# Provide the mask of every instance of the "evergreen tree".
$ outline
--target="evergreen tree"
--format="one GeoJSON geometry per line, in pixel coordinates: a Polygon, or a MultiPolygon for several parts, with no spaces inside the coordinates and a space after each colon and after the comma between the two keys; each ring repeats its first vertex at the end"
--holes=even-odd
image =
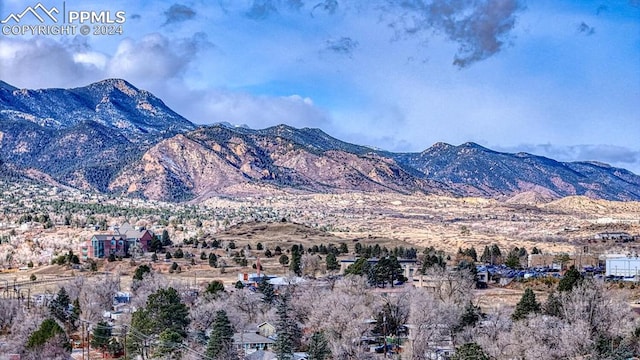
{"type": "Polygon", "coordinates": [[[73,302],[72,306],[73,306],[70,316],[69,320],[71,328],[74,332],[77,328],[78,321],[80,320],[80,316],[82,312],[80,306],[79,300],[77,297],[73,302]]]}
{"type": "Polygon", "coordinates": [[[262,301],[269,304],[272,304],[275,299],[275,292],[272,284],[270,284],[266,276],[263,276],[260,280],[258,284],[258,289],[262,294],[262,301]]]}
{"type": "Polygon", "coordinates": [[[151,272],[151,268],[148,265],[144,264],[137,267],[134,273],[133,279],[135,280],[142,281],[144,275],[151,272]]]}
{"type": "Polygon", "coordinates": [[[467,343],[457,348],[455,354],[451,358],[451,360],[490,360],[490,358],[477,343],[467,343]]]}
{"type": "Polygon", "coordinates": [[[363,257],[361,257],[352,264],[348,266],[346,270],[345,271],[345,275],[351,274],[354,275],[361,275],[359,276],[367,275],[371,266],[367,259],[363,257]]]}
{"type": "Polygon", "coordinates": [[[516,306],[514,313],[512,315],[512,319],[515,321],[520,320],[526,318],[528,314],[532,313],[536,313],[540,312],[540,304],[536,301],[536,297],[534,293],[531,288],[527,288],[516,306]]]}
{"type": "Polygon", "coordinates": [[[551,316],[562,317],[562,304],[559,297],[554,293],[556,292],[551,292],[548,296],[546,301],[543,307],[543,314],[551,316]]]}
{"type": "Polygon", "coordinates": [[[256,248],[258,251],[262,251],[263,249],[263,244],[259,242],[258,244],[257,242],[256,248]]]}
{"type": "Polygon", "coordinates": [[[161,240],[162,247],[163,246],[169,246],[173,243],[172,242],[166,229],[162,231],[161,240]]]}
{"type": "Polygon", "coordinates": [[[326,257],[326,267],[328,271],[332,271],[340,269],[340,266],[337,260],[335,255],[333,253],[329,253],[326,257]]]}
{"type": "Polygon", "coordinates": [[[318,332],[314,332],[311,338],[309,343],[307,352],[308,356],[308,360],[325,360],[330,357],[331,353],[328,342],[322,331],[318,332]]]}
{"type": "Polygon", "coordinates": [[[568,292],[572,290],[575,286],[582,282],[583,277],[580,273],[575,267],[576,266],[571,266],[569,270],[565,274],[558,284],[558,291],[563,292],[568,292]]]}
{"type": "Polygon", "coordinates": [[[291,251],[291,259],[289,264],[289,268],[295,275],[300,276],[302,275],[301,262],[301,251],[299,246],[297,245],[293,245],[291,251]]]}
{"type": "Polygon", "coordinates": [[[225,291],[224,286],[222,282],[217,280],[209,283],[206,288],[205,293],[213,297],[213,298],[217,298],[219,295],[225,291]]]}
{"type": "Polygon", "coordinates": [[[395,256],[391,255],[380,259],[369,271],[368,276],[369,283],[374,286],[379,286],[384,288],[388,282],[393,288],[395,280],[405,281],[403,274],[402,268],[397,260],[395,256]]]}
{"type": "Polygon", "coordinates": [[[275,325],[277,336],[274,347],[278,360],[293,360],[293,352],[294,352],[302,335],[301,331],[297,324],[296,320],[292,316],[293,312],[290,303],[290,293],[285,293],[280,298],[276,307],[276,313],[277,319],[275,325]]]}
{"type": "Polygon", "coordinates": [[[463,313],[460,318],[460,321],[455,331],[462,331],[467,327],[471,327],[475,326],[480,319],[481,315],[480,307],[474,305],[470,300],[465,308],[463,313]]]}
{"type": "Polygon", "coordinates": [[[217,257],[212,251],[209,255],[208,260],[210,268],[211,267],[217,267],[217,257]]]}
{"type": "Polygon", "coordinates": [[[186,305],[182,302],[178,293],[174,288],[170,287],[167,289],[160,289],[148,297],[145,307],[138,309],[132,314],[131,327],[131,334],[127,339],[127,347],[132,354],[140,354],[146,359],[149,349],[153,354],[158,355],[157,344],[151,343],[149,339],[164,333],[166,339],[170,338],[175,340],[174,332],[179,335],[181,341],[170,341],[175,345],[181,342],[186,338],[187,332],[187,328],[190,322],[189,315],[189,311],[186,305]],[[135,334],[145,334],[145,337],[135,336],[135,334]]]}
{"type": "Polygon", "coordinates": [[[215,318],[212,327],[211,335],[207,345],[206,354],[208,358],[218,360],[226,360],[225,356],[229,356],[228,352],[233,349],[233,338],[234,330],[224,310],[217,310],[215,318]]]}
{"type": "Polygon", "coordinates": [[[517,252],[513,251],[511,251],[508,255],[506,261],[505,260],[505,265],[513,269],[517,269],[521,268],[519,257],[518,258],[517,252]]]}
{"type": "Polygon", "coordinates": [[[273,256],[272,252],[268,249],[266,249],[264,253],[265,257],[269,258],[273,256]]]}
{"type": "Polygon", "coordinates": [[[489,247],[487,246],[486,245],[481,256],[480,261],[484,263],[491,263],[491,251],[489,247]]]}
{"type": "Polygon", "coordinates": [[[55,299],[51,301],[49,306],[51,314],[54,318],[58,320],[62,323],[67,323],[69,319],[69,311],[70,299],[68,294],[65,288],[61,287],[55,299]]]}
{"type": "Polygon", "coordinates": [[[279,259],[279,263],[284,266],[288,265],[289,263],[289,257],[287,255],[283,254],[282,254],[279,259]]]}
{"type": "Polygon", "coordinates": [[[339,248],[339,252],[343,254],[347,254],[349,252],[348,247],[346,243],[341,243],[339,248]]]}
{"type": "Polygon", "coordinates": [[[153,253],[151,257],[151,261],[153,262],[157,262],[158,261],[158,257],[156,253],[153,253]]]}
{"type": "Polygon", "coordinates": [[[70,352],[71,351],[71,347],[64,330],[58,324],[54,319],[49,318],[42,322],[37,330],[31,334],[27,340],[26,348],[33,349],[44,345],[52,339],[58,338],[57,342],[62,347],[70,352]]]}
{"type": "Polygon", "coordinates": [[[104,353],[106,351],[111,339],[112,333],[112,329],[110,325],[104,321],[99,321],[93,331],[93,335],[90,342],[91,347],[98,349],[104,353]]]}

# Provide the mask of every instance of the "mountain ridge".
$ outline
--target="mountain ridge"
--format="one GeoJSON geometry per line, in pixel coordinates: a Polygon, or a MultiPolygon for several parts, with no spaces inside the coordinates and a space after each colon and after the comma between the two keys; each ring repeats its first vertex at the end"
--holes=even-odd
{"type": "Polygon", "coordinates": [[[640,200],[640,176],[629,171],[594,161],[564,162],[532,154],[499,152],[472,142],[455,145],[438,142],[420,152],[397,153],[342,141],[317,128],[297,128],[282,124],[258,130],[222,122],[211,126],[197,126],[185,119],[148,91],[139,89],[122,79],[108,79],[83,87],[68,89],[18,89],[0,80],[0,163],[14,179],[16,173],[46,174],[50,181],[81,189],[172,201],[204,200],[208,197],[278,191],[314,193],[365,192],[425,193],[452,196],[476,196],[505,199],[524,194],[516,199],[543,199],[577,195],[610,200],[640,200]]]}

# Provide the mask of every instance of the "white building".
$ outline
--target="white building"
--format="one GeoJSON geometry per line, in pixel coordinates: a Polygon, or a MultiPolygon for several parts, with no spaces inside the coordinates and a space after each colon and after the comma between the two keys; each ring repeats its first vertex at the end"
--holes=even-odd
{"type": "Polygon", "coordinates": [[[614,257],[608,257],[606,260],[606,276],[621,276],[625,277],[640,276],[640,257],[620,256],[614,257]]]}

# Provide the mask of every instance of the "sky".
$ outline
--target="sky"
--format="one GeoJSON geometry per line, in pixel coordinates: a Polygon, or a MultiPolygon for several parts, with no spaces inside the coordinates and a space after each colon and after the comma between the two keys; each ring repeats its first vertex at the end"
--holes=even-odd
{"type": "MultiPolygon", "coordinates": [[[[0,35],[0,79],[20,88],[76,88],[107,78],[122,78],[142,89],[149,90],[180,114],[198,125],[226,122],[259,129],[278,124],[319,128],[342,140],[392,151],[422,151],[438,141],[456,145],[471,141],[498,151],[533,153],[563,161],[599,161],[640,173],[640,0],[595,1],[581,0],[292,0],[92,1],[68,0],[63,3],[66,10],[126,12],[121,35],[0,35]]],[[[36,1],[1,0],[0,19],[21,11],[36,1]]],[[[62,7],[62,0],[41,0],[45,8],[62,7]]]]}

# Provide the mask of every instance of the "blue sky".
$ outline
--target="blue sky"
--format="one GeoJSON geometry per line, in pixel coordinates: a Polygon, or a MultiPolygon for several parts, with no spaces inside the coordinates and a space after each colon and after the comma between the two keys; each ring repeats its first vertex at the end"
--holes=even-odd
{"type": "MultiPolygon", "coordinates": [[[[640,0],[601,1],[465,0],[390,0],[348,1],[340,0],[92,1],[66,0],[66,8],[127,12],[121,36],[0,36],[0,78],[18,87],[32,88],[81,86],[108,77],[124,78],[140,88],[150,90],[191,121],[205,124],[223,121],[259,128],[284,123],[299,127],[318,127],[341,139],[395,151],[421,151],[438,141],[459,144],[470,140],[494,149],[513,152],[525,151],[566,161],[595,160],[640,172],[640,0]]],[[[34,4],[23,1],[5,0],[0,7],[0,18],[34,4]]],[[[61,1],[43,0],[44,6],[60,6],[61,1]]]]}

